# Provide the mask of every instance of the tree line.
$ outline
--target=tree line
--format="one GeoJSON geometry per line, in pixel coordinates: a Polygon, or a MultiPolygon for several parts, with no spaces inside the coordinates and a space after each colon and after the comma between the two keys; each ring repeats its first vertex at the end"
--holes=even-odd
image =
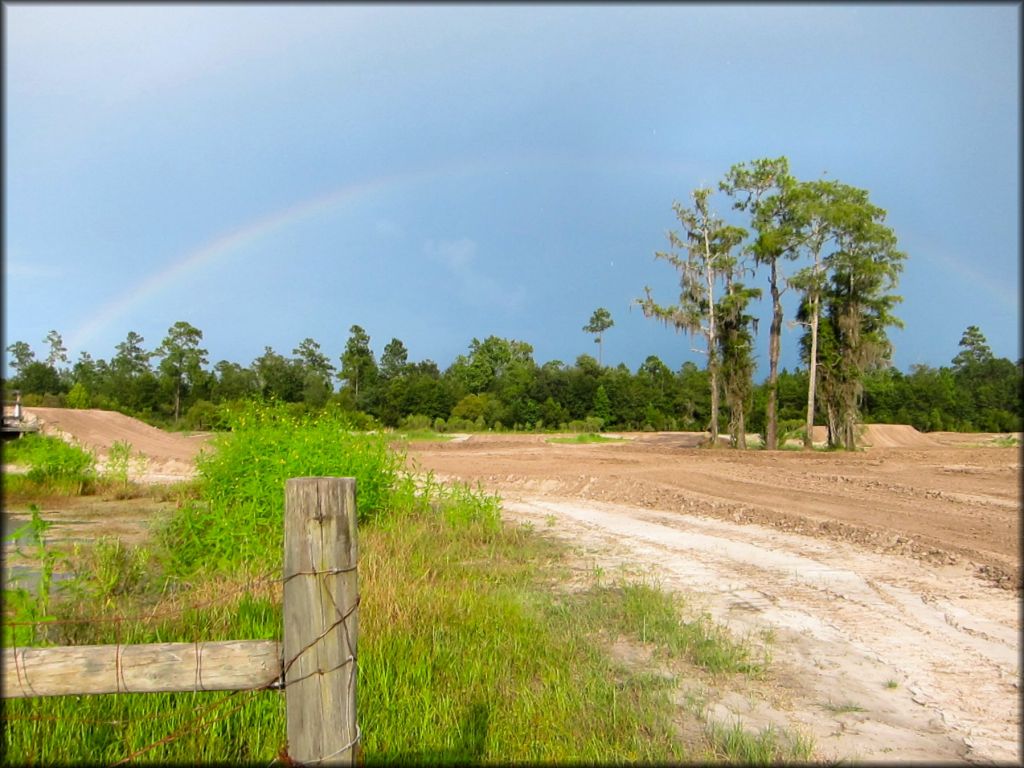
{"type": "Polygon", "coordinates": [[[44,341],[50,349],[45,361],[36,360],[31,346],[19,340],[7,348],[17,375],[10,384],[28,395],[82,407],[111,407],[156,422],[216,428],[218,404],[254,397],[272,398],[304,408],[324,408],[329,402],[392,427],[405,422],[442,429],[657,429],[707,430],[716,444],[724,420],[732,447],[745,448],[748,431],[761,433],[765,447],[775,448],[795,430],[810,449],[814,424],[826,425],[830,447],[855,448],[858,424],[873,421],[907,423],[924,430],[1020,431],[1021,427],[1021,364],[994,358],[979,328],[967,327],[951,367],[914,366],[907,375],[891,368],[892,348],[886,329],[903,325],[893,310],[902,299],[895,291],[905,258],[881,208],[872,203],[867,191],[833,180],[801,180],[791,175],[786,157],[735,164],[716,186],[694,189],[690,205],[672,204],[679,227],[668,232],[669,249],[654,254],[677,272],[678,299],[672,303],[658,302],[649,286],[635,302],[646,316],[699,340],[706,363],[702,370],[689,362],[673,373],[654,355],[636,370],[603,366],[603,334],[615,325],[608,309],[598,307],[582,330],[595,336],[599,358],[581,354],[571,366],[557,360],[538,365],[528,342],[492,337],[476,340],[443,373],[433,361],[410,362],[403,342],[394,337],[376,359],[366,330],[353,325],[338,367],[307,337],[286,357],[269,347],[247,367],[224,360],[209,368],[201,332],[186,322],[176,322],[156,349],[146,351],[143,338],[131,331],[109,362],[85,354],[70,368],[60,335],[52,330],[44,341]],[[759,324],[749,305],[764,292],[751,281],[761,277],[771,299],[767,379],[755,386],[754,338],[759,324]],[[779,372],[784,314],[781,297],[792,289],[799,305],[790,323],[803,329],[797,341],[801,369],[779,372]],[[715,212],[714,192],[723,193],[732,218],[746,217],[741,227],[715,212]]]}
{"type": "MultiPolygon", "coordinates": [[[[3,385],[6,393],[19,389],[24,405],[114,409],[162,427],[214,430],[224,425],[222,407],[255,398],[276,399],[299,411],[316,411],[333,405],[351,413],[356,423],[443,431],[504,430],[540,431],[661,430],[705,431],[712,420],[710,372],[689,361],[674,371],[653,354],[632,372],[626,365],[606,366],[584,353],[570,365],[558,360],[537,364],[530,343],[491,336],[476,340],[443,371],[431,359],[413,362],[400,339],[391,339],[378,358],[364,329],[354,324],[336,367],[314,339],[303,339],[287,357],[268,347],[247,367],[224,359],[209,367],[200,330],[180,321],[155,348],[147,348],[143,337],[131,331],[109,360],[95,359],[86,351],[71,365],[56,330],[48,335],[49,352],[39,360],[27,342],[16,342],[7,348],[15,375],[3,385]]],[[[1021,431],[1024,419],[1021,401],[1024,363],[994,357],[980,329],[971,325],[960,338],[960,350],[948,366],[913,365],[906,374],[891,367],[873,369],[864,375],[861,412],[865,423],[908,423],[923,431],[1021,431]]],[[[752,388],[746,430],[766,435],[768,401],[774,394],[779,439],[803,437],[809,372],[803,369],[778,371],[774,388],[766,381],[752,388]]]]}

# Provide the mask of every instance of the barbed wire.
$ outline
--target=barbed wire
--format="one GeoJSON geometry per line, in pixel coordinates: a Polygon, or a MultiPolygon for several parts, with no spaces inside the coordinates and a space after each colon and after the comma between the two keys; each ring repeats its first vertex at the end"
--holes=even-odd
{"type": "MultiPolygon", "coordinates": [[[[259,576],[253,581],[224,592],[220,592],[214,597],[202,602],[183,605],[158,611],[154,610],[136,614],[123,614],[114,616],[80,617],[62,619],[54,618],[46,618],[27,620],[4,620],[4,625],[13,627],[34,626],[56,626],[82,624],[125,623],[145,623],[159,619],[180,618],[188,611],[201,611],[220,606],[227,606],[234,596],[253,592],[260,587],[266,585],[283,585],[285,580],[280,577],[274,577],[269,575],[259,576]]],[[[182,597],[184,593],[176,593],[173,598],[176,600],[182,597]]]]}
{"type": "MultiPolygon", "coordinates": [[[[357,678],[358,660],[348,631],[342,632],[349,653],[342,661],[328,669],[316,669],[307,674],[289,679],[288,675],[295,663],[335,630],[344,625],[356,612],[360,603],[360,595],[356,594],[351,606],[343,610],[329,587],[325,584],[323,590],[329,598],[335,614],[333,620],[315,637],[286,660],[281,659],[281,672],[275,679],[257,687],[232,691],[229,695],[199,709],[193,717],[175,731],[130,753],[112,765],[121,765],[163,744],[170,743],[199,728],[223,720],[238,711],[262,691],[272,690],[280,691],[316,675],[325,675],[350,665],[352,670],[348,680],[349,690],[357,678]],[[204,720],[205,715],[240,694],[247,694],[236,706],[211,720],[204,720]]],[[[130,693],[124,678],[122,651],[121,632],[126,622],[143,623],[158,618],[181,617],[186,613],[227,605],[239,593],[249,593],[264,585],[283,586],[298,576],[324,577],[357,571],[354,566],[294,572],[282,577],[273,577],[267,574],[203,603],[182,606],[174,610],[153,612],[132,616],[62,619],[4,622],[10,626],[25,626],[103,623],[113,622],[115,627],[115,680],[118,693],[130,693]]],[[[5,707],[0,717],[5,723],[17,721],[59,721],[94,725],[98,724],[121,725],[131,722],[143,722],[166,716],[166,712],[155,712],[130,718],[104,719],[10,714],[5,707]]],[[[202,691],[202,655],[199,638],[195,636],[196,664],[194,692],[202,691]]],[[[32,690],[27,671],[17,663],[17,645],[13,649],[19,684],[23,689],[32,690]]],[[[347,744],[319,761],[323,762],[354,747],[360,742],[361,734],[357,723],[355,737],[347,744]]],[[[28,648],[41,646],[23,646],[23,651],[28,648]]]]}

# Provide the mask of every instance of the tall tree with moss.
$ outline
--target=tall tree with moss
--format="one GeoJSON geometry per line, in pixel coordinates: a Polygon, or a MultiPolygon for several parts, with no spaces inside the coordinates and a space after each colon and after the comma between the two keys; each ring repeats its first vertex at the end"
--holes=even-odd
{"type": "Polygon", "coordinates": [[[699,334],[705,342],[704,349],[694,349],[706,355],[711,395],[711,410],[708,428],[712,447],[718,444],[719,374],[720,370],[718,308],[716,289],[720,280],[735,268],[736,260],[734,250],[746,236],[746,230],[727,224],[710,210],[709,199],[713,190],[701,187],[692,193],[693,207],[688,209],[677,201],[672,207],[682,228],[682,234],[669,229],[668,238],[672,250],[655,252],[655,257],[672,265],[679,273],[680,291],[678,304],[662,305],[654,300],[649,287],[645,287],[645,297],[634,301],[643,311],[645,317],[656,319],[680,332],[685,331],[693,337],[699,334]]]}
{"type": "Polygon", "coordinates": [[[582,328],[582,331],[596,335],[594,341],[598,344],[599,350],[599,354],[598,361],[599,365],[603,365],[602,359],[603,351],[603,333],[610,328],[614,326],[614,322],[609,311],[603,307],[599,307],[593,313],[587,325],[582,328]]]}
{"type": "MultiPolygon", "coordinates": [[[[828,355],[821,358],[819,370],[825,409],[828,417],[830,445],[855,450],[865,372],[890,365],[892,346],[885,329],[903,325],[892,311],[902,298],[894,293],[906,254],[897,249],[897,237],[885,223],[886,212],[869,201],[866,191],[838,184],[835,195],[826,198],[828,224],[832,229],[835,250],[826,258],[828,278],[822,294],[822,319],[827,328],[828,355]]],[[[814,387],[813,374],[809,386],[814,387]]]]}
{"type": "Polygon", "coordinates": [[[750,302],[760,297],[761,289],[747,286],[735,279],[737,275],[731,269],[725,272],[725,292],[720,300],[718,309],[719,323],[718,345],[721,358],[721,368],[723,391],[730,416],[728,426],[731,447],[746,449],[746,414],[752,397],[754,363],[753,340],[758,320],[747,312],[750,302]]]}
{"type": "Polygon", "coordinates": [[[772,315],[769,330],[769,340],[765,440],[765,447],[772,450],[778,448],[778,367],[781,350],[781,335],[784,317],[781,298],[788,287],[782,269],[782,261],[797,258],[802,233],[792,195],[797,183],[790,174],[787,157],[782,156],[774,159],[761,159],[734,165],[720,184],[720,189],[735,199],[733,208],[751,213],[751,227],[756,234],[748,249],[756,264],[768,268],[768,284],[772,305],[772,315]]]}
{"type": "Polygon", "coordinates": [[[808,385],[805,415],[804,450],[812,449],[818,382],[819,334],[822,294],[826,286],[828,246],[834,239],[836,226],[836,202],[847,195],[847,188],[833,181],[800,182],[791,192],[789,201],[799,223],[801,252],[809,263],[790,278],[787,283],[803,293],[796,321],[808,329],[800,342],[808,368],[808,385]]]}

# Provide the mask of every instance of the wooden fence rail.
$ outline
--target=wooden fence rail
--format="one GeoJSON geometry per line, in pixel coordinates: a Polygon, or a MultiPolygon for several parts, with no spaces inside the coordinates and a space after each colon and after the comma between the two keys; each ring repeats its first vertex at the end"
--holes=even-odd
{"type": "Polygon", "coordinates": [[[28,648],[4,648],[3,653],[3,698],[128,693],[243,690],[264,688],[281,678],[281,644],[275,641],[226,641],[218,642],[75,646],[28,648]]]}
{"type": "Polygon", "coordinates": [[[132,645],[109,645],[3,649],[2,698],[120,693],[138,693],[259,689],[283,682],[286,697],[288,757],[297,764],[353,765],[359,741],[356,710],[358,611],[355,482],[354,478],[292,478],[285,483],[283,642],[254,640],[132,645]]]}

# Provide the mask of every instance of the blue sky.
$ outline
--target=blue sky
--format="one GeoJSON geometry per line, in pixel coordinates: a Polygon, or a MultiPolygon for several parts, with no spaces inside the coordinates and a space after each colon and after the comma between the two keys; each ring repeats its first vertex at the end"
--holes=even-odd
{"type": "MultiPolygon", "coordinates": [[[[1020,358],[1020,4],[680,5],[112,5],[7,3],[4,12],[4,346],[23,339],[45,358],[47,331],[59,330],[74,361],[82,350],[105,360],[132,330],[153,350],[177,320],[202,329],[211,364],[224,358],[248,366],[268,345],[284,355],[311,336],[336,363],[353,323],[365,328],[378,355],[393,336],[405,342],[412,360],[434,359],[443,369],[476,338],[498,335],[532,343],[538,363],[597,352],[583,327],[598,306],[609,308],[616,325],[605,334],[604,363],[636,367],[651,353],[676,370],[685,360],[703,363],[692,342],[629,308],[647,284],[663,303],[678,298],[677,275],[654,255],[676,222],[670,206],[701,185],[716,185],[732,164],[785,154],[799,179],[832,178],[870,191],[909,257],[900,282],[902,330],[892,330],[896,367],[949,364],[965,327],[978,324],[998,357],[1020,358]]],[[[767,372],[767,305],[760,305],[759,379],[767,372]]],[[[798,330],[784,330],[782,364],[796,367],[798,330]]],[[[717,194],[712,203],[728,217],[729,199],[717,194]]]]}

